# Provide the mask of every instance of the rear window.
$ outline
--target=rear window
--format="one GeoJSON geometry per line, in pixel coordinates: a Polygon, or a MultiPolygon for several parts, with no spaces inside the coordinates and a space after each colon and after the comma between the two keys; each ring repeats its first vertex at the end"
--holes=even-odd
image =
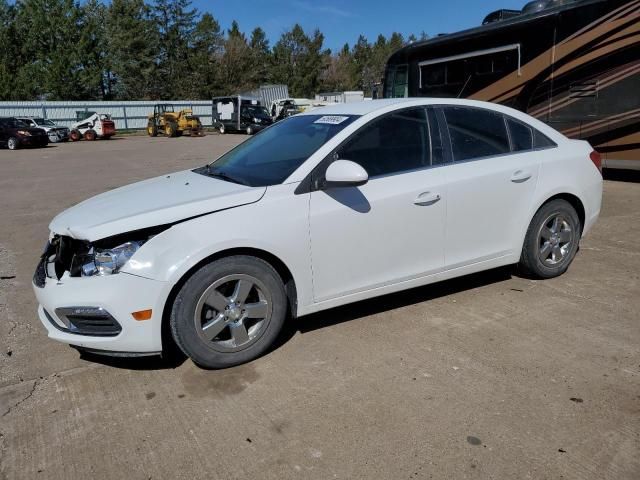
{"type": "Polygon", "coordinates": [[[533,133],[531,127],[512,119],[507,119],[507,123],[509,130],[512,147],[513,152],[519,151],[530,150],[533,148],[533,133]]]}
{"type": "Polygon", "coordinates": [[[454,161],[463,161],[472,159],[509,153],[511,150],[505,122],[501,114],[479,108],[459,107],[443,107],[449,131],[454,161]]]}

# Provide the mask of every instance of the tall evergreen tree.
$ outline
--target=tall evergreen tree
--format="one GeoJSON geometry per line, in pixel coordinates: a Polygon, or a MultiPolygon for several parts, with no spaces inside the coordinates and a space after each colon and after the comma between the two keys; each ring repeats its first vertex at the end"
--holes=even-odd
{"type": "Polygon", "coordinates": [[[106,45],[107,49],[106,60],[107,71],[105,80],[109,91],[117,98],[125,100],[131,100],[155,98],[161,86],[157,84],[157,53],[158,35],[155,22],[151,17],[149,10],[142,0],[113,0],[106,14],[106,45]]]}
{"type": "Polygon", "coordinates": [[[204,13],[193,30],[193,43],[190,58],[192,81],[188,82],[192,92],[190,96],[201,99],[211,98],[222,91],[220,68],[220,58],[223,52],[224,38],[218,22],[210,13],[204,13]]]}
{"type": "Polygon", "coordinates": [[[156,0],[152,7],[159,33],[159,42],[160,74],[164,80],[162,94],[163,98],[178,98],[184,96],[186,88],[185,76],[189,71],[189,60],[193,37],[193,33],[198,13],[196,9],[191,7],[191,0],[156,0]]]}
{"type": "Polygon", "coordinates": [[[13,86],[15,77],[18,69],[22,62],[17,47],[15,25],[15,7],[7,2],[7,0],[0,0],[0,45],[3,45],[0,49],[0,100],[8,100],[15,99],[15,95],[13,86]]]}

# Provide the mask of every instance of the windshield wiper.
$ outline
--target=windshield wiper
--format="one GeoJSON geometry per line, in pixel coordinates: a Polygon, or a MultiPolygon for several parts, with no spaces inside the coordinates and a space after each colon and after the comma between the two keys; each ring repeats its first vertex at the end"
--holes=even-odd
{"type": "Polygon", "coordinates": [[[210,165],[206,166],[207,175],[212,177],[217,178],[234,183],[239,184],[246,186],[250,185],[246,182],[236,178],[220,170],[215,170],[217,171],[212,170],[210,165]]]}

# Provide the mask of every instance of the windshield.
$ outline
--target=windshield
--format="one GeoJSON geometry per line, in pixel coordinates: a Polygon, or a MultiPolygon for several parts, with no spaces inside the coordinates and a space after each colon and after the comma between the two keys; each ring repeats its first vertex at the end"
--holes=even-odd
{"type": "Polygon", "coordinates": [[[36,125],[55,126],[55,124],[50,120],[46,120],[42,118],[35,118],[33,119],[36,124],[36,125]]]}
{"type": "Polygon", "coordinates": [[[301,115],[288,118],[266,129],[250,138],[209,165],[195,171],[195,172],[250,186],[266,186],[280,184],[311,156],[318,149],[358,117],[352,115],[334,116],[312,115],[301,115]]]}
{"type": "Polygon", "coordinates": [[[246,113],[255,116],[269,116],[269,114],[266,108],[261,106],[246,106],[242,108],[245,112],[246,113]]]}

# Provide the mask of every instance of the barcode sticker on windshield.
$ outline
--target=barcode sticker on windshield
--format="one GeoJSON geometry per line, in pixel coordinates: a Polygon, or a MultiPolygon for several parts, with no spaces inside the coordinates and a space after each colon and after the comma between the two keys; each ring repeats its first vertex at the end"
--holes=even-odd
{"type": "Polygon", "coordinates": [[[347,120],[350,117],[344,116],[323,116],[314,122],[314,123],[319,124],[326,124],[337,125],[347,120]]]}

